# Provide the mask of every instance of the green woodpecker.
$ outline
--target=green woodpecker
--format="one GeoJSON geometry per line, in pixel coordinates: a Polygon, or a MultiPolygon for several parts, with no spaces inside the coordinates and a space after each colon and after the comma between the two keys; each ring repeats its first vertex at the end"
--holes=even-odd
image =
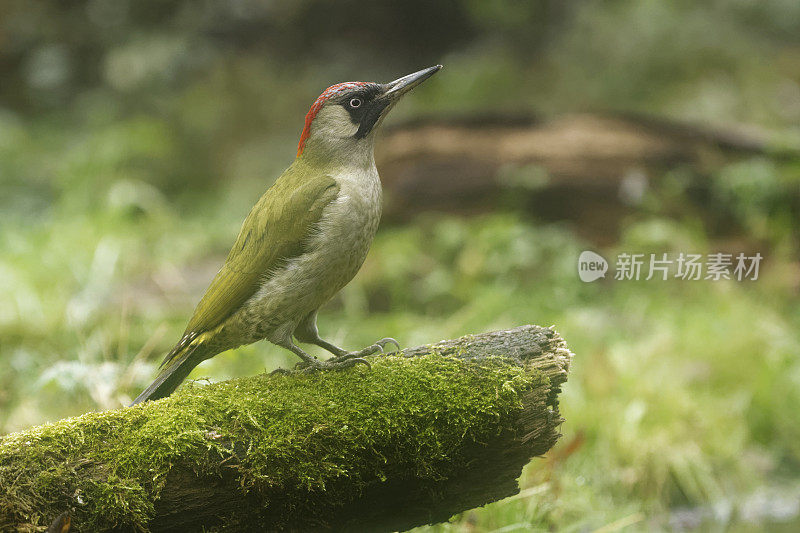
{"type": "Polygon", "coordinates": [[[200,362],[224,351],[263,339],[290,350],[302,359],[302,366],[311,369],[341,368],[367,362],[361,357],[381,351],[393,339],[385,338],[360,351],[349,352],[320,338],[316,324],[317,310],[347,284],[359,270],[368,252],[379,223],[382,191],[373,153],[376,131],[387,114],[402,96],[438,71],[440,64],[384,84],[365,82],[340,83],[327,88],[312,105],[306,117],[295,160],[258,201],[245,220],[229,255],[197,306],[181,339],[167,355],[154,382],[134,400],[133,404],[168,396],[200,362]],[[315,344],[334,354],[332,359],[322,362],[294,344],[293,337],[301,342],[315,344]]]}

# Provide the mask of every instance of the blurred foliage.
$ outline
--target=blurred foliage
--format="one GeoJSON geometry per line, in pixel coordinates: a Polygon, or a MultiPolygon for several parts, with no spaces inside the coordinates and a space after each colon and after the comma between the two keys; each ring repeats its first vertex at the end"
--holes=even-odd
{"type": "MultiPolygon", "coordinates": [[[[758,282],[579,282],[574,269],[579,251],[592,247],[565,224],[539,224],[533,215],[511,212],[466,220],[429,213],[406,227],[382,227],[362,273],[321,313],[320,330],[335,343],[357,348],[389,334],[408,346],[468,333],[529,323],[555,324],[578,356],[563,396],[564,440],[545,460],[536,460],[524,471],[522,495],[455,518],[442,531],[635,529],[696,528],[706,519],[734,530],[759,529],[758,522],[789,518],[800,476],[800,361],[800,271],[797,242],[799,163],[779,155],[783,140],[800,136],[800,5],[794,0],[568,2],[564,1],[324,2],[99,0],[32,2],[9,0],[0,3],[0,344],[0,433],[125,402],[148,382],[162,356],[180,334],[197,299],[220,264],[249,206],[291,160],[306,108],[326,85],[349,79],[388,80],[422,66],[442,62],[446,68],[393,112],[392,123],[414,115],[534,111],[544,115],[591,108],[637,111],[704,122],[748,122],[777,132],[776,153],[731,161],[709,178],[704,217],[686,209],[698,176],[682,166],[670,169],[644,197],[616,245],[597,251],[609,258],[622,251],[708,253],[725,247],[760,248],[766,257],[758,282]],[[730,228],[727,242],[714,242],[720,226],[730,228]]],[[[192,374],[220,379],[293,364],[294,356],[265,342],[218,355],[192,374]]],[[[543,178],[533,167],[525,178],[536,186],[543,178]]]]}

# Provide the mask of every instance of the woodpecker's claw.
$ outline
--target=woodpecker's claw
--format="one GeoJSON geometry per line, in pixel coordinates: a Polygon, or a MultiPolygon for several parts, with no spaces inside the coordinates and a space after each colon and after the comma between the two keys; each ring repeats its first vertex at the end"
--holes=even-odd
{"type": "Polygon", "coordinates": [[[395,339],[387,337],[379,340],[373,344],[359,351],[350,352],[332,358],[327,361],[335,363],[351,360],[354,358],[361,358],[379,353],[384,354],[385,352],[384,347],[389,344],[394,344],[399,350],[399,343],[395,339]]]}
{"type": "Polygon", "coordinates": [[[386,337],[376,342],[375,344],[381,347],[381,352],[385,348],[387,344],[394,344],[397,350],[394,351],[396,351],[400,350],[400,346],[398,341],[395,339],[390,337],[386,337]]]}
{"type": "Polygon", "coordinates": [[[342,360],[338,360],[332,359],[324,361],[316,361],[312,363],[301,362],[296,366],[296,370],[305,373],[310,373],[315,371],[328,370],[339,370],[352,367],[360,363],[365,365],[371,370],[371,366],[368,361],[360,357],[353,357],[342,360]]]}
{"type": "Polygon", "coordinates": [[[379,353],[384,354],[386,345],[393,344],[399,350],[400,346],[397,340],[391,337],[387,337],[379,340],[373,344],[361,350],[342,354],[323,361],[310,356],[309,358],[297,363],[292,371],[280,368],[273,371],[271,374],[290,374],[294,372],[302,372],[306,373],[321,370],[342,369],[351,367],[359,363],[365,364],[368,368],[372,368],[370,364],[364,357],[379,353]]]}
{"type": "Polygon", "coordinates": [[[334,362],[343,361],[347,361],[355,357],[365,357],[369,355],[374,355],[377,353],[386,353],[384,349],[387,344],[393,344],[400,350],[400,343],[390,337],[386,337],[372,344],[363,349],[356,352],[351,352],[340,355],[328,360],[334,362]]]}

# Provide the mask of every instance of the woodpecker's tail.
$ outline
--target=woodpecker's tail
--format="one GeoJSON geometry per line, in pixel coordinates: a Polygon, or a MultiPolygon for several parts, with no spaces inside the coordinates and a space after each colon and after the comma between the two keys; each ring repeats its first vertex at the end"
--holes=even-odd
{"type": "Polygon", "coordinates": [[[198,344],[191,344],[180,349],[180,352],[170,355],[156,378],[130,405],[134,405],[149,400],[155,400],[169,396],[185,379],[196,366],[206,358],[202,356],[203,347],[198,344]]]}

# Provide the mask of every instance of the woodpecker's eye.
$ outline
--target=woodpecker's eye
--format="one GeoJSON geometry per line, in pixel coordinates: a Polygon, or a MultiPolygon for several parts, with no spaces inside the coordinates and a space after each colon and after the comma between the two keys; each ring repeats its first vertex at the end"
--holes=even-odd
{"type": "Polygon", "coordinates": [[[350,107],[355,108],[361,107],[362,101],[360,98],[354,97],[356,98],[352,98],[349,102],[350,107]]]}

